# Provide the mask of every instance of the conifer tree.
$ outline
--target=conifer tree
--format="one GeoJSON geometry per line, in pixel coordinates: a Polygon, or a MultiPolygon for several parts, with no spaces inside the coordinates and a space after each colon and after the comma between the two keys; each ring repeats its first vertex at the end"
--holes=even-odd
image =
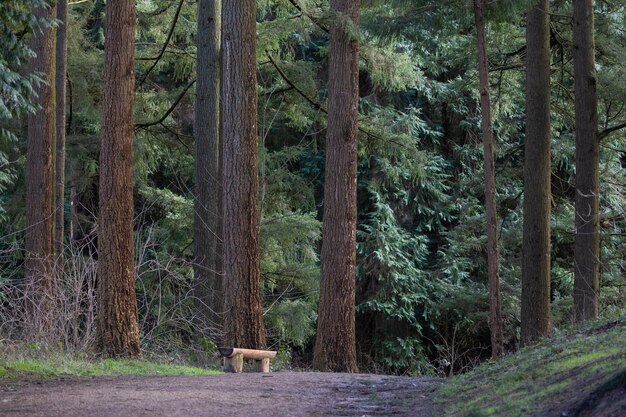
{"type": "Polygon", "coordinates": [[[331,0],[330,6],[335,18],[331,24],[329,52],[328,115],[324,194],[323,230],[319,311],[313,364],[316,369],[326,371],[357,372],[355,339],[355,291],[357,194],[357,133],[359,78],[358,70],[359,58],[359,45],[356,30],[359,24],[360,4],[359,0],[331,0]]]}
{"type": "Polygon", "coordinates": [[[527,15],[526,42],[527,55],[526,68],[526,125],[524,171],[524,215],[521,310],[521,335],[523,343],[531,343],[550,332],[550,250],[551,158],[550,111],[550,51],[549,0],[540,0],[531,7],[527,15]]]}
{"type": "Polygon", "coordinates": [[[223,343],[229,346],[261,349],[265,348],[266,342],[261,298],[259,252],[259,224],[260,220],[257,135],[256,52],[256,0],[224,0],[222,12],[222,74],[221,97],[222,113],[223,203],[223,259],[225,302],[224,333],[223,343]]]}
{"type": "Polygon", "coordinates": [[[57,7],[57,17],[59,24],[56,33],[56,68],[55,72],[56,120],[55,197],[54,243],[55,263],[57,271],[62,271],[63,267],[64,233],[64,205],[65,183],[65,151],[66,129],[66,98],[67,66],[67,27],[68,23],[67,0],[58,0],[57,7]]]}
{"type": "Polygon", "coordinates": [[[99,173],[100,179],[98,229],[97,334],[97,349],[105,356],[121,356],[134,357],[140,355],[140,346],[135,285],[133,232],[133,175],[132,171],[133,109],[135,77],[134,72],[135,0],[119,0],[106,3],[104,89],[99,173]]]}
{"type": "Polygon", "coordinates": [[[490,312],[489,317],[489,326],[491,334],[492,357],[497,358],[503,355],[503,332],[501,310],[499,275],[499,255],[497,229],[494,150],[489,87],[486,35],[486,27],[482,0],[474,0],[474,11],[477,34],[477,42],[481,115],[481,122],[483,137],[484,167],[485,183],[485,204],[486,208],[488,279],[490,312]]]}
{"type": "Polygon", "coordinates": [[[599,285],[599,153],[596,81],[593,0],[573,0],[573,36],[575,115],[576,157],[575,230],[574,261],[574,321],[579,322],[595,318],[598,313],[599,285]]]}
{"type": "Polygon", "coordinates": [[[216,338],[215,329],[218,324],[218,313],[221,309],[221,276],[217,268],[218,245],[222,235],[218,227],[221,180],[219,176],[219,133],[220,115],[219,111],[220,83],[221,0],[198,0],[197,45],[197,75],[194,128],[195,150],[194,240],[194,289],[200,336],[216,338]]]}
{"type": "MultiPolygon", "coordinates": [[[[41,336],[45,337],[52,324],[54,299],[53,291],[54,285],[52,272],[53,262],[53,229],[54,225],[53,202],[54,176],[53,151],[55,131],[54,110],[54,27],[44,27],[35,30],[32,39],[31,48],[35,56],[31,59],[29,72],[41,74],[44,82],[35,86],[32,100],[39,108],[28,115],[26,174],[25,282],[26,320],[33,336],[37,337],[41,336]]],[[[41,7],[34,8],[33,13],[36,18],[53,19],[56,15],[56,7],[41,7]]]]}

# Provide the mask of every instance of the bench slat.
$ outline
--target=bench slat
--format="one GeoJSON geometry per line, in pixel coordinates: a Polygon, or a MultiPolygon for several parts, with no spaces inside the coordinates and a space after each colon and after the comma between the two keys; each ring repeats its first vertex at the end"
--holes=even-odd
{"type": "Polygon", "coordinates": [[[220,353],[223,357],[231,358],[239,354],[243,355],[244,359],[249,359],[260,360],[265,359],[272,358],[276,357],[277,353],[276,351],[259,350],[238,348],[219,347],[218,349],[220,353]]]}

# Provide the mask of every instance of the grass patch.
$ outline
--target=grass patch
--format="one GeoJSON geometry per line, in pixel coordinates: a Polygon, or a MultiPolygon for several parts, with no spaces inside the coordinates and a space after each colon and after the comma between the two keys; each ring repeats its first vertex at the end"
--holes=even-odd
{"type": "Polygon", "coordinates": [[[521,349],[518,353],[510,355],[498,361],[487,362],[469,373],[452,378],[437,391],[436,400],[444,405],[446,416],[524,416],[561,405],[567,408],[571,403],[584,398],[622,369],[626,369],[626,319],[623,318],[616,322],[572,334],[562,334],[545,340],[537,346],[521,349]]]}
{"type": "Polygon", "coordinates": [[[24,376],[33,376],[45,378],[65,376],[88,377],[116,376],[121,375],[154,376],[187,376],[219,374],[219,371],[163,362],[141,359],[92,359],[84,355],[76,354],[75,355],[58,352],[25,347],[20,353],[11,352],[7,353],[8,349],[0,349],[0,380],[15,379],[24,376]]]}

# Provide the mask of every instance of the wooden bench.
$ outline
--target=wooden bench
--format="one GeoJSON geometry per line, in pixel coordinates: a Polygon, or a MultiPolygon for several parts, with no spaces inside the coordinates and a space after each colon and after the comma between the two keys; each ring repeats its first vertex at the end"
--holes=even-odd
{"type": "Polygon", "coordinates": [[[255,365],[254,370],[258,372],[268,373],[269,371],[270,359],[275,357],[277,353],[276,351],[257,350],[237,348],[219,347],[218,349],[220,353],[224,358],[224,371],[238,373],[242,372],[244,359],[251,359],[255,361],[255,365]]]}

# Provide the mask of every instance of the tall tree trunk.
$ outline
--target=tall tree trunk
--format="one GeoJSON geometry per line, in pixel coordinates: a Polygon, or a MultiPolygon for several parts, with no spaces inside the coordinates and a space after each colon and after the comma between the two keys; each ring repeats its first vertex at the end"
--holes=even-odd
{"type": "MultiPolygon", "coordinates": [[[[53,207],[54,172],[53,162],[54,126],[54,36],[55,32],[53,28],[44,28],[33,34],[31,48],[36,55],[31,59],[29,71],[42,74],[46,82],[34,87],[35,94],[32,99],[40,108],[34,113],[28,115],[26,178],[25,282],[26,325],[32,338],[48,338],[54,316],[53,301],[53,224],[54,220],[53,207]]],[[[33,14],[39,18],[56,18],[56,7],[34,9],[33,14]]]]}
{"type": "Polygon", "coordinates": [[[221,277],[217,270],[216,262],[218,241],[222,239],[218,226],[219,189],[221,185],[219,174],[219,133],[220,115],[219,110],[220,88],[221,0],[198,0],[197,42],[197,75],[194,132],[195,140],[195,189],[194,212],[194,290],[197,320],[197,339],[208,337],[217,341],[219,322],[219,294],[221,277]]]}
{"type": "Polygon", "coordinates": [[[594,51],[594,29],[593,0],[573,0],[573,26],[575,109],[576,159],[575,233],[574,262],[574,318],[577,323],[597,317],[598,312],[599,282],[599,146],[597,134],[597,111],[596,78],[594,51]]]}
{"type": "Polygon", "coordinates": [[[106,3],[104,89],[101,145],[100,150],[100,179],[98,233],[97,348],[105,356],[124,356],[133,357],[140,355],[140,347],[135,286],[133,231],[133,187],[132,164],[134,78],[134,50],[135,0],[118,0],[106,3]]]}
{"type": "Polygon", "coordinates": [[[67,0],[59,0],[57,4],[57,19],[61,22],[57,28],[56,51],[56,127],[56,133],[55,188],[55,218],[54,241],[55,263],[57,271],[61,273],[56,276],[60,277],[63,271],[64,229],[64,209],[65,179],[65,149],[66,127],[66,92],[67,70],[67,24],[68,20],[67,7],[67,0]]]}
{"type": "Polygon", "coordinates": [[[526,122],[524,176],[522,289],[521,302],[521,336],[523,344],[530,344],[550,333],[550,263],[551,259],[550,236],[551,183],[550,84],[550,53],[549,0],[540,0],[528,11],[526,33],[527,44],[526,87],[526,122]]]}
{"type": "Polygon", "coordinates": [[[482,119],[481,123],[483,135],[485,182],[485,200],[487,220],[487,250],[488,268],[489,302],[490,306],[489,323],[491,338],[492,357],[497,358],[503,355],[503,330],[499,284],[499,256],[497,230],[494,159],[493,136],[491,119],[486,39],[485,24],[482,0],[474,0],[474,10],[477,33],[477,44],[480,91],[480,99],[482,119]]]}
{"type": "Polygon", "coordinates": [[[225,288],[224,344],[231,346],[263,349],[266,344],[261,297],[259,261],[259,199],[257,123],[256,68],[256,0],[223,0],[222,55],[223,63],[221,100],[222,104],[223,176],[223,261],[225,288]]]}
{"type": "Polygon", "coordinates": [[[356,0],[331,0],[330,9],[338,17],[345,16],[351,20],[335,18],[331,26],[329,52],[329,105],[326,150],[322,252],[321,257],[321,282],[317,329],[313,365],[318,370],[357,372],[355,337],[355,295],[357,163],[357,133],[359,78],[358,72],[359,44],[348,24],[359,26],[360,2],[356,0]]]}

